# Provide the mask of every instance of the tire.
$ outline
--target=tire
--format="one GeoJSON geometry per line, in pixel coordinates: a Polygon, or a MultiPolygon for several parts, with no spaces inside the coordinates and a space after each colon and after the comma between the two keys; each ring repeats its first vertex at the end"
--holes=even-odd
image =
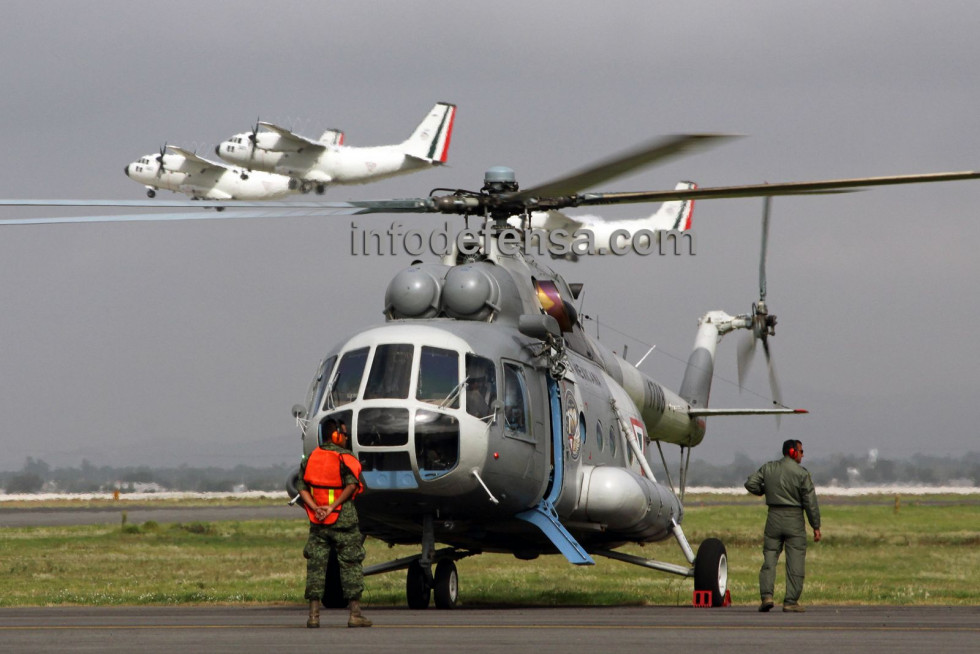
{"type": "Polygon", "coordinates": [[[449,559],[444,559],[437,566],[434,581],[435,603],[437,608],[442,609],[453,609],[457,607],[459,602],[458,571],[453,560],[449,559]]]}
{"type": "Polygon", "coordinates": [[[327,567],[325,589],[324,594],[321,601],[324,607],[330,609],[343,608],[347,606],[344,596],[340,576],[340,570],[336,552],[332,548],[327,567]]]}
{"type": "Polygon", "coordinates": [[[723,605],[727,589],[728,574],[727,553],[725,546],[719,539],[712,538],[703,541],[698,549],[695,561],[695,573],[694,578],[696,591],[710,591],[712,599],[711,607],[719,607],[723,605]]]}
{"type": "Polygon", "coordinates": [[[409,566],[407,570],[406,583],[406,594],[409,608],[415,610],[427,609],[430,601],[431,589],[427,583],[425,572],[418,561],[413,561],[409,566]]]}

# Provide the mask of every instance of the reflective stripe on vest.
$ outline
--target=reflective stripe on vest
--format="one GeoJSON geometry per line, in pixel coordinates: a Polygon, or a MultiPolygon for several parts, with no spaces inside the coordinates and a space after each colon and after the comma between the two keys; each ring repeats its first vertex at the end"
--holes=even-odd
{"type": "MultiPolygon", "coordinates": [[[[319,506],[325,506],[334,502],[338,492],[344,488],[341,469],[341,461],[359,481],[361,470],[360,464],[352,455],[322,448],[318,448],[311,453],[307,463],[303,477],[303,481],[308,485],[315,502],[319,506]]],[[[339,505],[323,521],[316,519],[314,511],[304,504],[305,509],[311,522],[319,524],[334,524],[339,517],[343,504],[339,505]]],[[[357,496],[363,489],[358,480],[358,487],[353,496],[357,496]]]]}

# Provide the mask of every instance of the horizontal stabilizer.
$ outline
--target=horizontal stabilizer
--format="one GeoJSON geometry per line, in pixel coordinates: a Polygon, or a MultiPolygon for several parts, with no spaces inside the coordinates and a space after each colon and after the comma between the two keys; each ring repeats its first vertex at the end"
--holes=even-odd
{"type": "Polygon", "coordinates": [[[807,414],[809,410],[801,409],[779,408],[775,409],[692,409],[687,412],[689,416],[694,417],[727,416],[744,415],[772,415],[795,414],[807,414]]]}

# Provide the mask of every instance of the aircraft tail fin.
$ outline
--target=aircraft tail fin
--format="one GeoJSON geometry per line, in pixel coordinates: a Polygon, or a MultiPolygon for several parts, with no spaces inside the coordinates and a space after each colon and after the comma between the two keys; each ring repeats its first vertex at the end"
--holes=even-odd
{"type": "Polygon", "coordinates": [[[440,102],[435,105],[415,130],[410,138],[401,145],[406,154],[433,164],[446,163],[452,134],[456,109],[454,104],[440,102]]]}
{"type": "MultiPolygon", "coordinates": [[[[650,219],[653,223],[650,230],[685,231],[691,229],[693,218],[694,200],[677,200],[664,203],[650,219]]],[[[689,181],[682,181],[675,186],[675,190],[685,190],[697,188],[697,184],[689,181]]]]}
{"type": "Polygon", "coordinates": [[[334,145],[339,146],[344,144],[344,131],[333,129],[326,129],[317,141],[320,143],[326,145],[334,145]]]}

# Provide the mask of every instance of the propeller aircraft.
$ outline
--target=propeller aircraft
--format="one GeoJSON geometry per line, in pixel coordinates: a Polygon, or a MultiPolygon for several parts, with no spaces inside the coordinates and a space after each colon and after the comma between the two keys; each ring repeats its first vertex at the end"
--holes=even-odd
{"type": "Polygon", "coordinates": [[[249,169],[281,174],[292,179],[292,187],[307,193],[313,190],[322,195],[329,184],[360,184],[421,170],[446,163],[454,124],[456,105],[440,102],[433,107],[408,139],[397,145],[366,147],[345,147],[343,131],[326,130],[317,142],[269,122],[258,121],[251,132],[237,134],[219,144],[214,151],[227,162],[249,169]]]}
{"type": "MultiPolygon", "coordinates": [[[[381,306],[386,320],[332,346],[319,363],[305,403],[293,407],[307,457],[321,442],[326,421],[341,421],[350,429],[352,449],[362,464],[366,490],[357,500],[362,532],[387,543],[419,546],[418,554],[368,567],[366,575],[405,570],[408,606],[450,608],[459,605],[458,560],[485,552],[509,553],[523,561],[558,552],[574,565],[593,565],[596,555],[690,578],[712,607],[724,604],[728,579],[728,555],[722,540],[710,537],[693,550],[682,530],[683,501],[691,450],[703,441],[708,417],[806,413],[780,403],[768,339],[775,334],[776,318],[767,309],[765,266],[769,213],[766,201],[760,263],[760,297],[749,313],[733,315],[717,310],[703,313],[679,391],[670,390],[587,334],[573,304],[581,288],[519,250],[504,247],[504,236],[515,216],[527,230],[535,213],[594,205],[843,192],[872,186],[979,179],[977,171],[706,188],[686,184],[675,190],[607,193],[583,191],[631,171],[722,141],[725,135],[678,135],[652,142],[547,183],[521,190],[512,170],[500,167],[488,169],[482,190],[437,189],[425,197],[374,201],[275,203],[242,203],[251,210],[226,212],[220,218],[268,216],[291,209],[335,215],[386,213],[442,213],[482,219],[488,238],[479,243],[458,238],[456,250],[439,263],[415,262],[392,277],[381,306]],[[774,406],[762,408],[709,408],[715,352],[723,336],[740,329],[762,344],[770,365],[774,406]],[[618,551],[625,544],[670,540],[678,542],[684,563],[648,559],[618,551]],[[681,465],[675,486],[663,454],[662,443],[680,446],[681,465]],[[658,454],[664,469],[663,481],[653,470],[658,454]]],[[[9,219],[4,224],[215,218],[214,211],[188,214],[9,219]]],[[[154,206],[148,203],[106,201],[2,200],[0,206],[154,206]]],[[[330,566],[324,602],[328,607],[342,603],[337,565],[330,566]]],[[[294,497],[296,471],[287,482],[287,491],[294,497]]],[[[226,206],[206,200],[195,205],[226,206]]]]}
{"type": "Polygon", "coordinates": [[[171,145],[164,145],[157,155],[146,155],[127,165],[124,170],[126,176],[146,186],[148,198],[155,198],[158,188],[183,193],[195,200],[275,200],[292,194],[289,177],[263,172],[252,172],[209,161],[185,149],[171,145]]]}

